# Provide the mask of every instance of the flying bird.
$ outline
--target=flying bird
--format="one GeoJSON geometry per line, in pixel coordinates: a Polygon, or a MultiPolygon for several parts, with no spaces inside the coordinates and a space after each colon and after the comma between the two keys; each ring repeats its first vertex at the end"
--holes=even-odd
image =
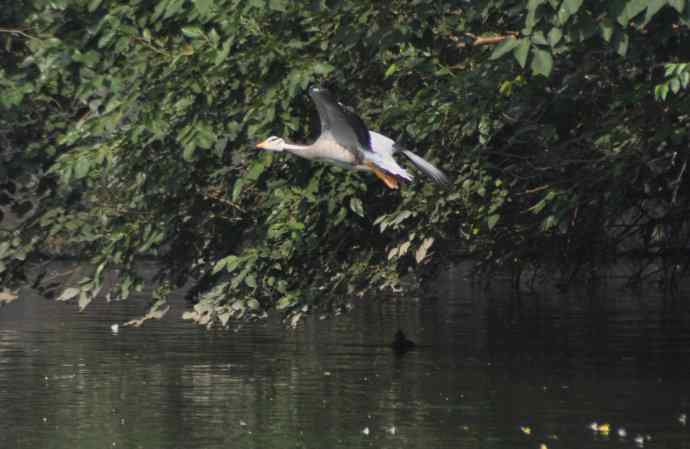
{"type": "Polygon", "coordinates": [[[390,189],[398,189],[401,181],[412,181],[413,175],[397,163],[393,156],[397,153],[402,153],[421,171],[439,184],[448,184],[448,179],[443,172],[417,154],[400,146],[393,140],[379,133],[368,130],[361,118],[337,101],[326,88],[313,88],[309,89],[309,94],[316,106],[321,126],[320,136],[310,145],[290,144],[280,137],[272,136],[256,145],[260,149],[279,152],[286,151],[306,159],[327,162],[347,169],[372,172],[390,189]]]}

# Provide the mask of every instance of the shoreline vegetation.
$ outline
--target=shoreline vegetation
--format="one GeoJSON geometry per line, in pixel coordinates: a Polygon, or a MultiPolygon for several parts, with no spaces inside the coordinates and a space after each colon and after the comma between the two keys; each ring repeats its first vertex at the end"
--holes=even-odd
{"type": "Polygon", "coordinates": [[[144,287],[135,265],[142,256],[155,257],[161,264],[153,280],[152,319],[164,313],[167,294],[184,285],[191,285],[189,318],[203,325],[262,317],[276,309],[293,326],[310,310],[338,311],[351,297],[379,292],[407,293],[431,282],[444,268],[472,259],[478,280],[509,273],[516,289],[544,280],[565,289],[573,283],[600,278],[608,269],[633,260],[626,280],[632,285],[653,280],[671,293],[690,270],[690,95],[690,4],[685,0],[543,0],[516,2],[508,0],[388,2],[382,3],[262,0],[53,1],[19,0],[0,11],[0,290],[8,297],[24,284],[41,285],[46,275],[33,269],[48,255],[67,251],[91,267],[68,282],[43,283],[46,293],[87,306],[94,297],[108,293],[123,300],[144,287]],[[295,142],[308,142],[319,133],[318,119],[306,91],[312,85],[326,86],[370,125],[444,169],[451,182],[448,189],[414,182],[388,193],[373,179],[331,167],[258,152],[253,148],[260,136],[282,135],[295,142]]]}

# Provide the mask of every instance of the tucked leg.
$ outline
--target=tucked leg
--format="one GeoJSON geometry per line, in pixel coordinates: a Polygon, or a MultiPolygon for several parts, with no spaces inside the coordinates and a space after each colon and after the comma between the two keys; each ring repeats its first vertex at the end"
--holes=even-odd
{"type": "Polygon", "coordinates": [[[371,162],[367,162],[367,164],[372,170],[375,175],[381,179],[388,188],[395,190],[399,189],[399,183],[396,177],[393,176],[386,173],[371,162]]]}

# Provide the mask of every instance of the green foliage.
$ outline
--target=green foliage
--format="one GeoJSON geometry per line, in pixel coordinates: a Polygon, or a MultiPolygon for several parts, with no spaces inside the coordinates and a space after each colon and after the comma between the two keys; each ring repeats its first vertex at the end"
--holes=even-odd
{"type": "Polygon", "coordinates": [[[617,256],[634,252],[656,262],[660,256],[678,266],[677,253],[687,246],[688,73],[690,8],[684,0],[625,0],[601,2],[579,0],[364,2],[299,2],[252,0],[63,1],[49,3],[25,0],[0,12],[0,220],[0,281],[7,286],[21,285],[44,254],[71,253],[91,261],[91,272],[56,289],[59,300],[77,300],[82,309],[99,293],[121,300],[144,288],[135,263],[142,255],[159,258],[161,269],[154,279],[158,292],[149,319],[164,314],[166,291],[188,283],[194,306],[185,316],[203,325],[227,324],[230,319],[257,319],[276,308],[295,322],[315,306],[335,312],[352,295],[380,288],[400,289],[402,276],[412,270],[422,281],[443,265],[468,256],[480,261],[485,274],[506,266],[518,272],[547,260],[557,262],[565,276],[604,265],[617,256]],[[273,134],[307,142],[319,127],[305,90],[314,83],[327,83],[343,102],[355,108],[370,125],[438,163],[455,182],[446,191],[418,181],[396,193],[387,191],[375,178],[254,150],[254,142],[273,134]]]}
{"type": "Polygon", "coordinates": [[[686,90],[690,81],[690,64],[686,63],[677,64],[673,63],[665,64],[665,81],[657,85],[656,85],[654,93],[657,100],[662,101],[666,100],[669,93],[678,94],[681,89],[686,90]]]}

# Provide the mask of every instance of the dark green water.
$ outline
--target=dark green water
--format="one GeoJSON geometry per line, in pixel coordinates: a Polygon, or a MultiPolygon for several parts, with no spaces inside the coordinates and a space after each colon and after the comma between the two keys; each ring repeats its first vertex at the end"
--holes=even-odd
{"type": "Polygon", "coordinates": [[[651,294],[637,295],[613,289],[598,293],[522,297],[521,305],[505,291],[484,292],[449,282],[438,299],[418,302],[358,300],[352,313],[333,320],[312,319],[296,331],[287,331],[277,322],[246,324],[227,331],[208,332],[178,318],[184,306],[180,297],[164,321],[150,323],[139,329],[123,328],[114,336],[109,325],[134,317],[141,310],[133,301],[113,305],[93,304],[81,315],[74,304],[58,304],[31,295],[0,309],[0,448],[353,448],[539,448],[542,443],[548,448],[690,448],[690,428],[681,421],[690,411],[690,316],[687,294],[674,303],[651,294]],[[398,358],[385,346],[399,327],[423,347],[398,358]],[[593,421],[610,424],[609,434],[588,428],[593,421]]]}

